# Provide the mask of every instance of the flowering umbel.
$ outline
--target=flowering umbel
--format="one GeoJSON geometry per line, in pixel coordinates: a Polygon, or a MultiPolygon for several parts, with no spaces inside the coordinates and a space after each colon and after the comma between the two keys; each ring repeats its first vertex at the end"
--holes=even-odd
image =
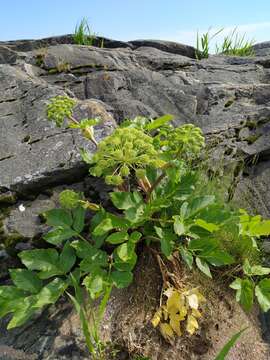
{"type": "Polygon", "coordinates": [[[145,134],[144,131],[133,128],[117,128],[111,136],[109,136],[98,144],[97,152],[93,155],[92,162],[95,165],[90,169],[90,173],[95,176],[104,176],[107,184],[119,186],[123,183],[125,178],[133,171],[143,170],[148,166],[158,168],[164,165],[164,161],[160,159],[159,152],[153,147],[153,138],[145,134]]]}

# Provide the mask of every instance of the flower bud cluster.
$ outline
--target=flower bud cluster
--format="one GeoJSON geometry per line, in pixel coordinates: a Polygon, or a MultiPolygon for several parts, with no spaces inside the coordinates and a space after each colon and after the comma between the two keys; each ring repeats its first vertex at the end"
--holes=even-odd
{"type": "Polygon", "coordinates": [[[133,128],[117,128],[111,136],[109,136],[98,144],[98,148],[92,159],[94,165],[90,170],[91,174],[95,176],[104,176],[107,184],[119,186],[123,183],[125,178],[130,174],[131,170],[138,172],[138,175],[143,176],[145,167],[149,166],[157,168],[163,166],[164,162],[159,158],[159,154],[153,145],[153,138],[147,135],[141,130],[133,128]]]}
{"type": "Polygon", "coordinates": [[[203,147],[205,146],[205,140],[203,135],[201,129],[191,124],[186,124],[174,129],[170,132],[169,132],[167,136],[167,148],[170,153],[178,155],[182,157],[186,155],[191,156],[198,155],[203,147]]]}
{"type": "Polygon", "coordinates": [[[48,119],[55,122],[57,126],[57,127],[61,127],[62,124],[65,118],[71,117],[73,108],[75,106],[76,102],[75,100],[70,98],[67,96],[57,96],[53,98],[52,98],[50,102],[47,106],[47,115],[48,119]]]}

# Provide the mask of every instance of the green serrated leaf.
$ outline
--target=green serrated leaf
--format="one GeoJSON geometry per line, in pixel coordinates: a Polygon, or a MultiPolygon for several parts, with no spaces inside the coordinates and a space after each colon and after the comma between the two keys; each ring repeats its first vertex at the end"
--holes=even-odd
{"type": "Polygon", "coordinates": [[[264,312],[268,312],[266,311],[270,310],[270,279],[262,279],[259,283],[255,288],[255,294],[260,305],[260,306],[264,312]]]}
{"type": "Polygon", "coordinates": [[[185,262],[190,270],[192,269],[193,263],[193,257],[191,253],[184,247],[182,246],[180,246],[180,253],[182,258],[185,262]]]}
{"type": "Polygon", "coordinates": [[[1,318],[11,312],[13,312],[15,308],[20,305],[25,297],[25,292],[15,286],[9,286],[5,285],[7,286],[1,286],[0,289],[0,318],[1,318]]]}
{"type": "Polygon", "coordinates": [[[135,244],[130,242],[121,245],[116,248],[113,253],[114,261],[114,268],[120,271],[131,271],[134,267],[137,261],[137,256],[135,252],[135,244]]]}
{"type": "Polygon", "coordinates": [[[10,269],[9,271],[11,278],[13,282],[17,287],[19,289],[21,289],[25,291],[29,291],[30,293],[34,294],[39,292],[42,286],[42,281],[38,278],[37,274],[29,270],[23,269],[10,269]]]}
{"type": "Polygon", "coordinates": [[[133,243],[125,242],[127,243],[122,244],[116,248],[116,252],[119,258],[124,262],[126,262],[130,260],[134,255],[134,250],[135,248],[133,243]]]}
{"type": "Polygon", "coordinates": [[[78,233],[80,233],[82,232],[84,228],[84,224],[86,211],[83,207],[79,206],[72,212],[73,218],[73,222],[72,226],[74,230],[78,233]]]}
{"type": "Polygon", "coordinates": [[[254,295],[254,286],[250,279],[243,279],[237,278],[231,285],[230,283],[230,287],[236,290],[236,299],[241,305],[245,311],[249,311],[251,308],[253,304],[254,300],[253,301],[254,295]]]}
{"type": "Polygon", "coordinates": [[[55,279],[42,288],[42,289],[36,296],[37,300],[33,305],[34,309],[38,309],[50,304],[54,304],[64,292],[68,286],[66,282],[63,280],[59,278],[55,278],[55,279]]]}
{"type": "Polygon", "coordinates": [[[74,249],[71,246],[69,242],[67,242],[64,247],[59,257],[59,267],[62,271],[64,275],[65,274],[69,272],[72,268],[74,265],[76,261],[76,257],[74,249]]]}
{"type": "Polygon", "coordinates": [[[213,223],[209,223],[205,221],[202,219],[197,219],[195,222],[196,225],[199,226],[204,229],[210,232],[211,233],[215,231],[219,230],[220,227],[217,225],[213,223]]]}
{"type": "Polygon", "coordinates": [[[119,231],[121,232],[117,232],[110,235],[106,238],[106,242],[113,244],[120,244],[128,240],[129,238],[129,236],[127,232],[125,231],[119,231]]]}
{"type": "Polygon", "coordinates": [[[36,297],[37,296],[33,295],[32,296],[26,297],[22,299],[21,300],[13,310],[13,316],[9,323],[8,322],[7,329],[9,330],[22,325],[32,317],[36,310],[33,307],[36,301],[36,297]]]}
{"type": "Polygon", "coordinates": [[[206,208],[210,205],[214,203],[215,199],[215,196],[211,195],[204,195],[206,196],[201,196],[193,198],[191,202],[189,203],[186,214],[186,218],[189,218],[194,216],[200,212],[202,210],[206,208]]]}
{"type": "Polygon", "coordinates": [[[105,219],[104,219],[94,228],[93,233],[94,236],[100,236],[104,235],[110,231],[110,230],[117,229],[128,229],[129,225],[129,222],[125,219],[109,213],[107,213],[105,219]]]}
{"type": "Polygon", "coordinates": [[[54,229],[43,236],[43,239],[49,243],[55,245],[61,245],[64,240],[68,240],[69,239],[77,234],[75,231],[70,228],[67,228],[59,227],[55,229],[54,229]]]}
{"type": "Polygon", "coordinates": [[[207,276],[211,278],[212,278],[211,272],[209,266],[206,261],[203,260],[198,257],[196,257],[195,261],[197,266],[200,270],[201,271],[207,276]]]}
{"type": "Polygon", "coordinates": [[[266,220],[261,222],[256,223],[252,226],[250,228],[250,232],[249,230],[250,236],[258,236],[258,237],[262,236],[266,236],[270,235],[270,220],[266,220]]]}
{"type": "Polygon", "coordinates": [[[92,272],[97,270],[95,269],[102,267],[106,268],[108,265],[108,254],[104,251],[97,249],[95,249],[89,254],[81,261],[80,266],[81,270],[88,272],[92,272]]]}
{"type": "Polygon", "coordinates": [[[251,266],[248,259],[245,259],[243,266],[243,270],[246,275],[251,276],[259,276],[268,275],[270,272],[270,268],[264,267],[263,267],[260,265],[255,265],[251,266]]]}
{"type": "Polygon", "coordinates": [[[165,229],[158,227],[155,226],[154,228],[159,238],[160,238],[161,248],[162,253],[167,257],[169,257],[171,254],[173,250],[174,244],[175,238],[176,240],[176,235],[169,229],[165,229]]]}
{"type": "Polygon", "coordinates": [[[83,284],[86,288],[89,293],[91,298],[94,299],[95,299],[100,296],[104,289],[104,282],[103,278],[102,273],[97,273],[99,274],[90,275],[86,276],[83,282],[83,284]]]}
{"type": "Polygon", "coordinates": [[[122,210],[126,210],[133,207],[137,207],[139,204],[143,202],[143,200],[139,192],[112,192],[114,193],[110,193],[110,197],[115,207],[122,210]]]}
{"type": "MultiPolygon", "coordinates": [[[[38,270],[45,273],[50,273],[49,277],[54,275],[58,275],[61,272],[58,266],[58,252],[54,249],[36,249],[32,250],[28,250],[22,251],[19,255],[23,264],[30,270],[38,270]]],[[[40,277],[45,279],[46,277],[40,277]]]]}
{"type": "Polygon", "coordinates": [[[198,239],[193,239],[189,242],[188,247],[189,250],[191,251],[195,251],[201,253],[208,253],[214,251],[219,248],[219,242],[217,239],[211,238],[202,238],[198,239]]]}
{"type": "Polygon", "coordinates": [[[129,241],[133,243],[137,243],[140,239],[142,236],[142,234],[140,232],[136,231],[135,231],[131,233],[129,239],[129,241]]]}
{"type": "Polygon", "coordinates": [[[84,258],[91,255],[96,254],[97,249],[89,243],[85,242],[87,241],[79,240],[75,240],[70,244],[75,250],[78,257],[83,259],[84,258]]]}
{"type": "Polygon", "coordinates": [[[177,215],[172,217],[174,221],[174,226],[173,224],[174,230],[174,232],[179,236],[184,235],[185,233],[185,227],[183,222],[180,216],[177,215]]]}
{"type": "Polygon", "coordinates": [[[112,280],[114,284],[117,288],[124,288],[130,285],[133,279],[133,276],[132,272],[126,271],[113,271],[111,275],[112,280]]]}
{"type": "Polygon", "coordinates": [[[49,226],[59,227],[63,227],[63,228],[67,227],[71,227],[72,225],[73,220],[71,214],[68,210],[60,209],[53,209],[45,212],[46,221],[49,226]]]}
{"type": "Polygon", "coordinates": [[[221,266],[230,265],[234,263],[235,259],[228,253],[224,251],[215,249],[216,250],[205,253],[204,252],[200,253],[200,257],[202,257],[209,263],[214,266],[221,266]]]}

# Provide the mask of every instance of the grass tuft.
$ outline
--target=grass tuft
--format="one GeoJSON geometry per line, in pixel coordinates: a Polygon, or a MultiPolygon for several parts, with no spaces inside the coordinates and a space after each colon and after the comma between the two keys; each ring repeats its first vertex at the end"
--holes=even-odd
{"type": "Polygon", "coordinates": [[[76,25],[75,29],[75,33],[73,35],[73,39],[76,44],[81,45],[85,45],[92,46],[96,38],[96,34],[93,32],[92,32],[88,22],[86,18],[83,18],[80,22],[80,23],[76,25]]]}
{"type": "Polygon", "coordinates": [[[196,57],[199,61],[200,60],[204,58],[208,58],[209,56],[210,43],[212,39],[216,37],[219,33],[223,31],[223,29],[218,30],[218,31],[211,36],[210,37],[210,32],[211,28],[209,28],[209,30],[200,37],[199,34],[199,32],[197,32],[196,51],[196,57]]]}
{"type": "Polygon", "coordinates": [[[241,36],[237,32],[237,28],[235,28],[229,35],[225,37],[221,46],[220,47],[216,45],[216,53],[233,56],[254,56],[254,51],[253,47],[254,43],[254,40],[250,40],[246,39],[246,35],[245,34],[241,36]]]}
{"type": "MultiPolygon", "coordinates": [[[[216,44],[216,54],[219,54],[231,56],[254,56],[255,54],[253,47],[255,41],[247,39],[245,34],[241,36],[237,31],[237,26],[229,35],[225,36],[221,44],[221,45],[216,44]]],[[[197,31],[196,50],[196,58],[199,60],[209,57],[210,51],[210,42],[219,34],[224,30],[223,28],[219,30],[212,35],[210,33],[210,29],[205,33],[200,36],[197,31]]]]}

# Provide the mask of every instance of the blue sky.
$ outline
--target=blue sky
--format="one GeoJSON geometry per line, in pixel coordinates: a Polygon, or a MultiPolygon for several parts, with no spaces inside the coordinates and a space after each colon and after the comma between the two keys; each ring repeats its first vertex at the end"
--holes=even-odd
{"type": "Polygon", "coordinates": [[[69,33],[73,32],[75,25],[81,18],[86,17],[93,28],[99,35],[122,40],[149,38],[162,39],[182,42],[188,44],[194,44],[197,30],[204,33],[211,26],[213,30],[225,27],[224,34],[237,26],[240,33],[245,33],[248,38],[253,38],[258,42],[270,40],[270,0],[224,0],[220,1],[214,0],[109,0],[1,0],[0,23],[0,40],[22,39],[29,38],[38,38],[69,33]]]}

